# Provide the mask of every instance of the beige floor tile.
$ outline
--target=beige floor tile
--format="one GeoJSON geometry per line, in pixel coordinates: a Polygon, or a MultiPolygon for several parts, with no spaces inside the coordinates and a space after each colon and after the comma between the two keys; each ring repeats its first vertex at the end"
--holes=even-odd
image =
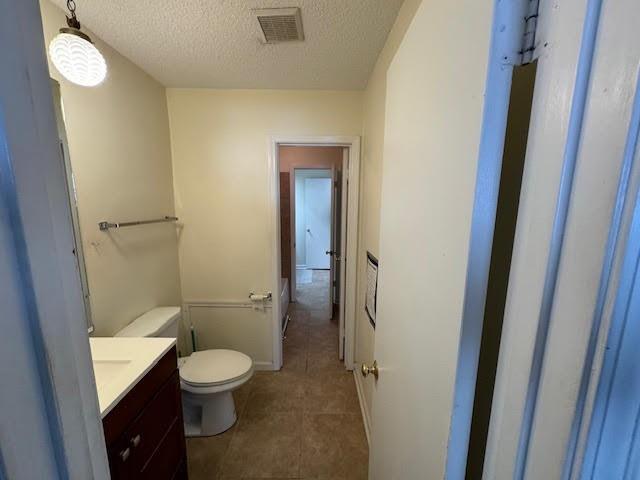
{"type": "Polygon", "coordinates": [[[325,352],[327,357],[338,358],[338,352],[339,340],[338,329],[327,329],[324,327],[320,327],[324,329],[324,331],[314,332],[308,336],[308,344],[307,349],[311,352],[325,352]]]}
{"type": "Polygon", "coordinates": [[[289,326],[301,325],[305,325],[310,316],[310,314],[307,307],[302,305],[298,303],[291,303],[290,307],[288,312],[290,316],[290,321],[289,326]]]}
{"type": "Polygon", "coordinates": [[[302,401],[303,395],[295,395],[288,392],[260,391],[254,391],[251,395],[247,403],[245,414],[250,415],[268,413],[280,413],[297,412],[302,411],[303,405],[302,401]]]}
{"type": "Polygon", "coordinates": [[[219,435],[208,437],[191,438],[187,439],[187,457],[188,471],[190,480],[211,480],[216,479],[223,459],[228,447],[236,427],[234,427],[219,435]]]}
{"type": "Polygon", "coordinates": [[[309,343],[309,337],[308,333],[304,332],[291,331],[287,331],[286,336],[283,342],[284,353],[286,353],[287,349],[294,349],[299,348],[306,349],[309,343]]]}
{"type": "Polygon", "coordinates": [[[305,412],[318,414],[323,413],[329,413],[338,414],[347,413],[360,414],[360,407],[354,380],[351,372],[344,372],[344,374],[320,373],[322,374],[312,376],[307,383],[307,388],[304,398],[303,408],[305,412]]]}
{"type": "Polygon", "coordinates": [[[308,377],[305,372],[299,372],[282,370],[278,372],[257,372],[252,381],[251,391],[265,393],[287,393],[294,396],[299,396],[304,394],[308,377]]]}
{"type": "Polygon", "coordinates": [[[300,348],[296,348],[294,349],[288,349],[283,352],[283,365],[282,370],[285,371],[302,372],[306,372],[307,366],[307,350],[300,348]]]}
{"type": "Polygon", "coordinates": [[[272,413],[250,414],[246,413],[240,421],[234,434],[224,458],[221,470],[221,478],[246,477],[264,478],[283,477],[294,478],[299,475],[302,428],[302,415],[298,413],[272,413]]]}
{"type": "Polygon", "coordinates": [[[361,418],[358,414],[322,414],[320,415],[305,415],[303,419],[303,438],[302,455],[300,475],[304,478],[318,478],[335,479],[342,478],[352,480],[366,480],[368,469],[368,452],[365,434],[361,418]]]}
{"type": "Polygon", "coordinates": [[[325,351],[309,351],[307,358],[307,373],[336,372],[342,372],[346,371],[343,363],[339,359],[337,353],[328,353],[325,351]]]}

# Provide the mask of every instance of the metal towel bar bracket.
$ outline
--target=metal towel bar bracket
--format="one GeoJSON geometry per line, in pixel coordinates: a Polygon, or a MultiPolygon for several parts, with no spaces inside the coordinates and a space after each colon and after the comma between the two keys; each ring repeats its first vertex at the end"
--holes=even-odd
{"type": "Polygon", "coordinates": [[[106,231],[110,229],[117,229],[119,228],[133,226],[149,224],[170,222],[174,222],[178,220],[178,217],[166,216],[158,219],[145,220],[126,222],[116,223],[112,223],[107,221],[99,222],[99,229],[102,231],[106,231]]]}

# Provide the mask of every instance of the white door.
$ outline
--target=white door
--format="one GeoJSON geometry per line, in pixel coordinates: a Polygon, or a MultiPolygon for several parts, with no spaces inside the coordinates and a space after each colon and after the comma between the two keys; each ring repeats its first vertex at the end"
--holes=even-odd
{"type": "Polygon", "coordinates": [[[492,23],[492,3],[467,0],[453,2],[424,0],[419,8],[388,70],[381,210],[378,300],[375,351],[379,372],[373,396],[370,478],[376,480],[443,479],[445,470],[466,276],[471,225],[492,23]]]}
{"type": "Polygon", "coordinates": [[[329,257],[330,268],[329,283],[329,302],[333,313],[334,306],[338,301],[338,296],[336,290],[338,270],[338,259],[337,252],[339,243],[340,227],[339,221],[340,209],[339,189],[338,186],[339,170],[334,166],[331,170],[331,222],[330,226],[331,232],[330,249],[326,252],[329,257]]]}
{"type": "Polygon", "coordinates": [[[345,303],[346,281],[346,261],[348,198],[349,149],[345,148],[343,154],[342,168],[339,181],[339,222],[335,223],[334,228],[339,229],[339,233],[337,236],[336,268],[337,286],[336,291],[338,296],[339,328],[339,358],[343,361],[345,353],[344,351],[345,343],[345,303]]]}
{"type": "Polygon", "coordinates": [[[330,269],[330,257],[327,253],[331,248],[331,214],[332,182],[331,178],[307,178],[305,181],[305,205],[306,227],[306,264],[308,268],[315,269],[330,269]]]}

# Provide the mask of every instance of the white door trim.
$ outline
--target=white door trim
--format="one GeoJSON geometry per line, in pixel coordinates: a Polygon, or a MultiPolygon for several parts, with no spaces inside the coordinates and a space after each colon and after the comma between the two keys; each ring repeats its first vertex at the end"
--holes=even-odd
{"type": "MultiPolygon", "coordinates": [[[[347,220],[346,215],[341,214],[339,219],[340,223],[340,238],[338,238],[340,255],[339,259],[336,263],[339,267],[339,290],[338,292],[339,304],[343,303],[346,292],[345,280],[346,282],[346,265],[345,261],[347,249],[347,220]]],[[[340,179],[341,185],[340,193],[341,197],[340,204],[341,211],[348,207],[348,180],[349,158],[349,151],[343,151],[342,174],[340,179]]],[[[339,314],[339,359],[345,360],[345,311],[341,308],[339,314]]]]}
{"type": "MultiPolygon", "coordinates": [[[[271,232],[272,285],[271,292],[280,292],[281,269],[280,233],[279,166],[278,147],[282,145],[299,146],[340,146],[349,148],[348,194],[346,268],[346,293],[344,301],[345,317],[345,367],[351,371],[354,366],[355,328],[355,311],[356,289],[358,222],[360,155],[360,136],[269,136],[268,141],[269,185],[269,202],[271,232]]],[[[272,315],[273,368],[278,371],[282,366],[282,350],[281,315],[279,302],[273,302],[272,315]]]]}

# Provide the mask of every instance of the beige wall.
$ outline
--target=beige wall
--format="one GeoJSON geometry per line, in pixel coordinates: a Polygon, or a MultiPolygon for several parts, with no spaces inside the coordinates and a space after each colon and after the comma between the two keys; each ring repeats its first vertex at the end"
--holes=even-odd
{"type": "MultiPolygon", "coordinates": [[[[356,300],[356,331],[355,360],[357,368],[363,362],[371,362],[374,358],[374,332],[364,308],[364,302],[366,283],[360,280],[366,277],[366,252],[369,251],[377,257],[379,256],[380,197],[382,178],[382,161],[384,142],[386,87],[387,70],[422,0],[405,0],[369,80],[368,85],[364,94],[361,193],[359,229],[358,268],[358,290],[356,300]]],[[[365,402],[365,412],[368,416],[371,411],[373,387],[373,377],[364,378],[357,376],[365,402]]]]}
{"type": "MultiPolygon", "coordinates": [[[[71,161],[76,180],[80,222],[90,290],[95,335],[111,335],[142,313],[156,305],[179,305],[181,300],[175,228],[168,224],[137,227],[105,233],[99,231],[97,224],[101,220],[122,221],[173,215],[174,207],[168,121],[164,87],[91,33],[92,38],[106,59],[109,70],[105,82],[96,88],[77,87],[62,79],[54,67],[50,67],[52,77],[60,82],[71,161]]],[[[41,1],[44,34],[47,45],[61,26],[66,26],[63,12],[47,1],[41,1]]]]}
{"type": "Polygon", "coordinates": [[[335,167],[339,169],[342,167],[343,155],[344,147],[302,146],[280,146],[279,151],[280,171],[288,171],[293,175],[293,168],[330,168],[335,167]]]}
{"type": "Polygon", "coordinates": [[[211,302],[212,306],[198,308],[192,319],[199,335],[199,348],[235,348],[252,356],[259,366],[267,367],[272,361],[271,316],[265,312],[245,308],[220,306],[221,302],[246,302],[249,291],[262,292],[270,291],[273,274],[270,248],[273,228],[270,224],[268,153],[268,139],[270,135],[360,135],[362,122],[362,92],[186,89],[167,89],[177,214],[184,224],[179,240],[179,249],[183,299],[211,302]]]}

